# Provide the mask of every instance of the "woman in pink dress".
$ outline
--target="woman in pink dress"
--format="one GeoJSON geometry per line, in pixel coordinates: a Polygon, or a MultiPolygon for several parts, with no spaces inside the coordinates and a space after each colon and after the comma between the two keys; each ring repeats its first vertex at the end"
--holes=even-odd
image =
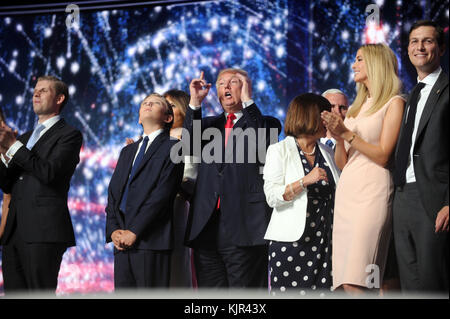
{"type": "Polygon", "coordinates": [[[328,129],[336,140],[335,160],[342,173],[336,191],[333,233],[332,238],[332,261],[333,289],[341,289],[352,295],[362,293],[371,288],[380,288],[386,262],[391,230],[391,203],[393,191],[392,177],[387,167],[396,144],[401,124],[404,106],[404,99],[398,95],[401,89],[401,82],[398,77],[398,63],[395,55],[389,47],[383,44],[370,44],[362,46],[358,51],[352,67],[357,88],[357,95],[344,120],[338,115],[328,112],[323,112],[322,117],[328,129]]]}

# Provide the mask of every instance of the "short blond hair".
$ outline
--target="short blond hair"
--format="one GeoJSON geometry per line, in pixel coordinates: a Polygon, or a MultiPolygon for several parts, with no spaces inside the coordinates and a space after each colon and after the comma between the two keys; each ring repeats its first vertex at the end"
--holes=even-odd
{"type": "Polygon", "coordinates": [[[238,73],[244,76],[248,77],[248,73],[244,70],[236,68],[227,68],[220,71],[217,77],[216,84],[216,89],[218,89],[218,82],[221,76],[226,73],[238,73]]]}

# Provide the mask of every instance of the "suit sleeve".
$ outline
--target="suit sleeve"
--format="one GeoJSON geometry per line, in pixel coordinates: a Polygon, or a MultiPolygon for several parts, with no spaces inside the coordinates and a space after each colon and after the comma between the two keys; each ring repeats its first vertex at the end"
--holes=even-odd
{"type": "Polygon", "coordinates": [[[284,164],[279,150],[278,144],[269,146],[267,151],[266,162],[264,168],[263,178],[264,180],[264,191],[268,205],[273,208],[286,205],[290,202],[284,200],[283,195],[285,191],[285,170],[283,167],[284,164]]]}
{"type": "Polygon", "coordinates": [[[139,212],[130,225],[129,230],[136,234],[138,238],[149,226],[163,214],[172,214],[172,211],[167,210],[168,205],[175,197],[182,180],[184,167],[184,163],[181,162],[176,164],[171,161],[170,157],[167,157],[166,161],[160,174],[156,187],[152,192],[148,199],[139,210],[139,212]]]}
{"type": "MultiPolygon", "coordinates": [[[[185,118],[183,123],[183,127],[186,131],[187,135],[182,133],[182,139],[183,143],[189,145],[189,152],[185,155],[192,156],[194,152],[197,152],[202,150],[194,150],[194,139],[195,135],[194,128],[194,123],[198,123],[198,124],[202,123],[202,109],[192,110],[189,106],[186,110],[185,118]]],[[[200,130],[202,129],[203,125],[201,125],[200,130]]],[[[199,144],[201,146],[201,140],[199,144]]],[[[201,137],[201,130],[200,132],[199,131],[201,137]]]]}
{"type": "Polygon", "coordinates": [[[48,158],[40,158],[36,153],[32,152],[23,146],[19,149],[11,160],[11,162],[23,169],[23,171],[32,175],[45,185],[52,184],[55,180],[73,172],[79,161],[79,154],[82,143],[82,134],[78,130],[74,130],[66,135],[61,137],[48,158]]]}
{"type": "Polygon", "coordinates": [[[113,190],[113,186],[116,181],[117,177],[117,169],[120,165],[124,149],[122,149],[117,162],[116,167],[111,178],[110,183],[108,189],[108,195],[107,204],[105,208],[106,216],[106,227],[105,231],[106,243],[112,242],[111,235],[112,233],[121,228],[116,217],[115,207],[118,206],[117,202],[121,198],[115,198],[113,190]]]}
{"type": "Polygon", "coordinates": [[[10,163],[7,168],[1,161],[0,166],[0,187],[4,193],[11,193],[12,189],[12,186],[14,182],[19,176],[21,171],[17,166],[12,163],[10,163]]]}

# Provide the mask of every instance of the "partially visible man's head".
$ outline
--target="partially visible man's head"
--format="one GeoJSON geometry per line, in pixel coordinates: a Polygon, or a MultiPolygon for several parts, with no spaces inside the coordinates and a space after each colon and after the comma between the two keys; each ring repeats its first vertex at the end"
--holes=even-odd
{"type": "Polygon", "coordinates": [[[341,90],[337,89],[329,89],[322,93],[322,96],[326,98],[330,103],[332,107],[331,111],[337,114],[338,114],[344,119],[348,109],[349,104],[346,96],[341,90]]]}
{"type": "Polygon", "coordinates": [[[59,114],[67,103],[69,98],[69,94],[67,85],[62,81],[58,78],[54,76],[40,76],[37,80],[33,95],[33,107],[34,111],[38,116],[40,115],[59,114]]]}

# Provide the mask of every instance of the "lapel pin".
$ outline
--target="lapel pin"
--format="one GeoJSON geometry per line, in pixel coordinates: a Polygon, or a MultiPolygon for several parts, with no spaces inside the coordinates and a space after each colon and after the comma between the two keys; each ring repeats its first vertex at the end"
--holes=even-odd
{"type": "Polygon", "coordinates": [[[439,94],[440,90],[439,88],[436,92],[436,94],[439,94]]]}

